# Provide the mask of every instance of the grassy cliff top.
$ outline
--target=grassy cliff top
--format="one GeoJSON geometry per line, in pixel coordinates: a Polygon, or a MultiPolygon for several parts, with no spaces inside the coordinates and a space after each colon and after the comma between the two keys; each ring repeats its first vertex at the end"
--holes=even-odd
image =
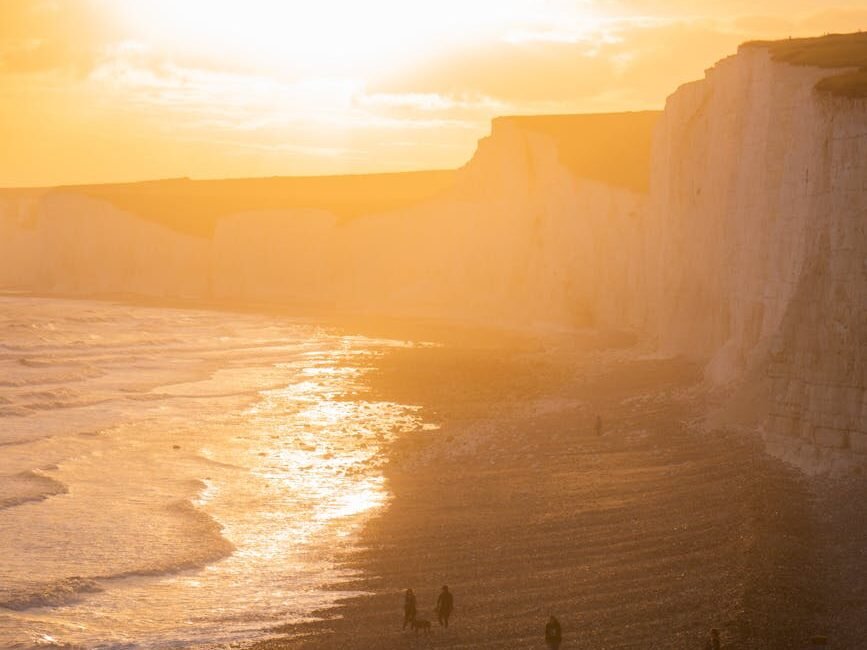
{"type": "Polygon", "coordinates": [[[641,111],[620,113],[528,116],[513,116],[496,118],[493,123],[493,134],[502,125],[511,124],[523,130],[551,136],[558,148],[560,161],[576,176],[639,192],[647,192],[649,187],[653,131],[663,112],[657,111],[641,111]]]}
{"type": "Polygon", "coordinates": [[[780,41],[756,41],[745,43],[743,47],[761,47],[769,50],[774,61],[789,63],[793,65],[810,66],[825,68],[859,68],[858,70],[827,77],[817,84],[818,90],[839,96],[857,98],[867,98],[867,33],[858,32],[850,34],[833,34],[812,38],[787,39],[780,41]]]}
{"type": "Polygon", "coordinates": [[[84,185],[32,190],[13,190],[18,197],[27,194],[40,197],[62,194],[72,194],[105,201],[124,211],[184,233],[199,236],[210,236],[218,219],[223,216],[243,212],[300,209],[321,209],[332,213],[342,219],[401,208],[433,197],[453,184],[456,172],[449,170],[433,171],[327,176],[208,180],[172,179],[120,184],[84,185]]]}

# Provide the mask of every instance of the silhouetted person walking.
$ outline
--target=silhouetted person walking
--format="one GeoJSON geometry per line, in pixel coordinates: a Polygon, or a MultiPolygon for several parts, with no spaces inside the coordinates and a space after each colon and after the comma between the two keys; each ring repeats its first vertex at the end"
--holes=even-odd
{"type": "Polygon", "coordinates": [[[602,436],[602,420],[600,415],[597,415],[596,421],[595,424],[595,430],[597,437],[602,436]]]}
{"type": "Polygon", "coordinates": [[[562,641],[562,632],[560,624],[555,616],[551,615],[548,622],[545,627],[545,639],[547,647],[552,650],[558,650],[562,641]]]}
{"type": "Polygon", "coordinates": [[[404,620],[402,629],[405,629],[407,624],[411,623],[415,620],[417,611],[416,598],[412,589],[407,589],[405,593],[404,610],[404,620]]]}
{"type": "Polygon", "coordinates": [[[705,644],[705,650],[720,650],[721,646],[720,637],[720,633],[718,629],[714,628],[710,630],[710,636],[705,644]]]}
{"type": "Polygon", "coordinates": [[[442,627],[448,628],[449,618],[453,609],[453,596],[447,586],[443,586],[436,603],[436,610],[439,622],[442,627]]]}

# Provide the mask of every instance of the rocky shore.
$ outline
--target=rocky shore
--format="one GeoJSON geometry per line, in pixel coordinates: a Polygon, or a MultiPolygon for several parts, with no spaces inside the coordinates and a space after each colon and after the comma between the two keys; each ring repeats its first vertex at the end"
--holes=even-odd
{"type": "Polygon", "coordinates": [[[492,343],[483,337],[441,347],[404,349],[381,361],[370,391],[377,398],[422,404],[428,419],[442,424],[438,431],[407,434],[391,448],[387,476],[393,500],[364,530],[361,549],[339,559],[358,579],[339,586],[366,593],[318,614],[316,621],[274,629],[275,638],[255,645],[256,650],[308,648],[543,648],[543,629],[549,614],[557,615],[564,629],[564,648],[701,648],[710,627],[720,628],[725,648],[801,648],[813,634],[852,629],[859,616],[859,586],[852,584],[851,571],[864,567],[856,547],[830,554],[829,535],[842,524],[864,529],[863,505],[851,499],[848,517],[840,512],[826,482],[820,495],[816,484],[764,452],[758,436],[705,426],[702,417],[714,396],[705,390],[699,367],[683,361],[658,359],[593,339],[555,352],[538,344],[492,343]],[[403,590],[415,589],[421,616],[434,620],[434,633],[426,638],[401,629],[403,590]],[[448,631],[438,627],[433,608],[441,584],[449,584],[457,607],[448,631]],[[597,413],[603,418],[602,436],[594,431],[597,413]]]}

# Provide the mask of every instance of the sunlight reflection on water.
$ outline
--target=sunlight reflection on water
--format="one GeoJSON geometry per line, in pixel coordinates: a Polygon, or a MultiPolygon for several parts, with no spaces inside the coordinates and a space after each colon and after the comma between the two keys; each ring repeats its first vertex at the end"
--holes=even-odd
{"type": "MultiPolygon", "coordinates": [[[[369,514],[388,503],[390,493],[383,475],[384,449],[401,432],[431,429],[420,419],[418,407],[358,397],[379,354],[400,343],[354,337],[335,337],[296,323],[290,326],[251,317],[235,333],[221,318],[189,311],[185,327],[198,326],[195,346],[156,353],[129,341],[125,312],[103,305],[95,310],[125,337],[109,370],[117,377],[140,377],[141,370],[128,368],[131,358],[144,359],[157,378],[162,365],[208,361],[208,374],[176,384],[159,382],[142,389],[105,381],[98,387],[110,398],[119,390],[119,424],[88,438],[75,437],[75,456],[59,459],[51,477],[69,486],[69,492],[32,506],[25,518],[23,509],[2,511],[3,523],[34,540],[20,546],[20,556],[0,558],[0,571],[26,582],[27,562],[45,572],[39,550],[62,524],[69,542],[57,566],[58,575],[94,575],[98,588],[60,606],[30,608],[17,612],[0,609],[0,632],[41,644],[77,643],[89,647],[208,647],[256,636],[269,626],[304,618],[342,596],[334,587],[352,576],[338,563],[369,514]],[[200,555],[222,537],[235,547],[230,554],[199,569],[185,565],[184,554],[200,555]],[[148,570],[141,540],[146,534],[159,542],[151,549],[162,564],[148,570]],[[98,558],[123,559],[121,566],[143,566],[117,578],[98,558]],[[177,569],[164,571],[165,563],[177,562],[177,569]],[[162,531],[163,519],[174,536],[162,531]],[[185,537],[191,529],[202,539],[185,537]]],[[[19,452],[23,464],[31,453],[35,467],[48,452],[60,454],[67,444],[60,435],[19,452]]],[[[175,336],[176,313],[167,319],[156,309],[157,319],[145,328],[151,338],[175,336]]],[[[98,357],[76,346],[88,366],[106,363],[102,351],[98,357]]],[[[68,431],[76,430],[75,412],[66,413],[68,431]]],[[[101,405],[101,413],[113,408],[111,400],[101,405]]],[[[96,327],[91,320],[81,320],[90,329],[96,327]]],[[[76,383],[83,395],[90,388],[76,383]]]]}
{"type": "MultiPolygon", "coordinates": [[[[414,408],[386,402],[372,402],[344,397],[360,382],[363,372],[356,368],[320,365],[302,370],[303,380],[283,388],[264,391],[259,400],[243,412],[243,439],[233,438],[226,444],[209,448],[204,456],[218,463],[239,463],[249,469],[218,486],[210,482],[199,498],[199,505],[224,525],[224,534],[237,548],[232,556],[208,569],[210,586],[216,592],[236,591],[235,585],[248,584],[247,593],[237,596],[256,597],[249,593],[250,577],[270,572],[273,566],[287,567],[300,562],[322,582],[346,577],[323,561],[326,549],[343,548],[362,522],[358,517],[387,503],[388,493],[381,470],[383,448],[397,432],[421,428],[414,408]]],[[[267,589],[272,596],[288,589],[271,584],[267,589]]],[[[261,613],[269,608],[266,602],[256,606],[261,613]]]]}

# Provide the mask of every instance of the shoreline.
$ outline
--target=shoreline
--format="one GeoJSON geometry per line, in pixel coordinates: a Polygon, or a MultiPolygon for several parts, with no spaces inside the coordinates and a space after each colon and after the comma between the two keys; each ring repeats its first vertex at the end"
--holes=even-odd
{"type": "Polygon", "coordinates": [[[822,570],[810,483],[795,470],[764,454],[760,437],[731,431],[704,431],[699,424],[708,402],[698,366],[683,361],[635,357],[635,352],[585,345],[556,356],[530,346],[513,348],[470,341],[462,345],[394,351],[379,363],[370,390],[372,398],[422,405],[426,420],[441,423],[439,432],[403,435],[390,449],[386,476],[393,499],[365,527],[356,550],[338,561],[358,578],[337,588],[364,592],[312,617],[316,620],[272,629],[275,638],[251,644],[254,649],[429,647],[504,648],[543,647],[542,630],[549,614],[556,614],[564,627],[564,648],[701,648],[710,626],[722,629],[723,647],[754,648],[796,647],[821,629],[822,570]],[[403,590],[415,589],[421,615],[434,621],[434,633],[427,638],[401,631],[403,590]],[[432,608],[440,584],[449,584],[457,606],[448,632],[439,629],[432,608]],[[596,412],[603,414],[604,436],[592,432],[596,412]]]}
{"type": "Polygon", "coordinates": [[[333,307],[306,303],[249,302],[190,297],[163,297],[129,293],[64,293],[0,288],[0,298],[14,298],[79,301],[125,305],[142,308],[195,310],[233,314],[251,314],[319,324],[350,336],[354,335],[420,342],[430,340],[439,343],[464,347],[468,345],[525,347],[529,344],[535,348],[551,343],[572,346],[575,339],[585,342],[591,340],[613,347],[623,347],[641,345],[641,337],[629,329],[601,331],[585,327],[568,327],[544,322],[533,325],[500,322],[496,320],[463,319],[451,317],[357,311],[342,311],[333,307]]]}

